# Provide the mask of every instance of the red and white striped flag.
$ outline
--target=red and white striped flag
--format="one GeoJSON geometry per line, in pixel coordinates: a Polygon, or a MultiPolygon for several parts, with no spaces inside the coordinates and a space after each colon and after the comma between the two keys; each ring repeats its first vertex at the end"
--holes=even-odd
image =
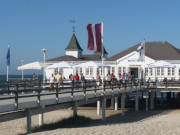
{"type": "Polygon", "coordinates": [[[100,52],[102,51],[101,46],[102,46],[101,35],[101,24],[89,24],[87,25],[88,37],[88,50],[92,50],[100,52]]]}

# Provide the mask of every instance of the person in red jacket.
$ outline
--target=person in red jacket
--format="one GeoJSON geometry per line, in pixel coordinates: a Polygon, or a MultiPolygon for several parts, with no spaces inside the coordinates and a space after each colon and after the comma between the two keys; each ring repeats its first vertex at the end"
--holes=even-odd
{"type": "Polygon", "coordinates": [[[76,75],[74,77],[75,87],[77,88],[79,84],[79,77],[77,72],[76,75]]]}

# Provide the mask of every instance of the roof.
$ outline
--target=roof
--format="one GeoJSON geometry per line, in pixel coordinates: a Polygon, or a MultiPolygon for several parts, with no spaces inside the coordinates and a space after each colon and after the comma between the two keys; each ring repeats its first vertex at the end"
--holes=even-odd
{"type": "MultiPolygon", "coordinates": [[[[94,54],[101,54],[101,52],[95,51],[94,54]]],[[[105,48],[104,46],[104,54],[108,54],[105,48]]]]}
{"type": "Polygon", "coordinates": [[[59,61],[57,62],[62,61],[97,61],[101,60],[101,55],[82,55],[82,58],[77,58],[73,56],[65,55],[66,56],[62,56],[48,60],[46,61],[59,61]]]}
{"type": "Polygon", "coordinates": [[[75,34],[74,32],[69,43],[66,49],[65,48],[66,52],[68,50],[72,51],[70,50],[79,50],[83,51],[83,50],[80,46],[75,35],[75,34]]]}
{"type": "MultiPolygon", "coordinates": [[[[145,55],[155,60],[180,60],[180,53],[179,49],[176,48],[170,44],[166,41],[156,41],[152,42],[145,42],[145,55]]],[[[140,43],[136,45],[131,47],[132,48],[128,48],[128,49],[121,52],[107,59],[107,61],[113,61],[117,60],[122,57],[134,51],[137,51],[137,49],[140,45],[142,43],[140,43]]]]}

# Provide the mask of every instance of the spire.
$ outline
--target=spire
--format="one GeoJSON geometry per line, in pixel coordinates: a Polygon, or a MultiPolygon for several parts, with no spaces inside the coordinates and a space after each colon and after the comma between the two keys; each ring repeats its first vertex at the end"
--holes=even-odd
{"type": "Polygon", "coordinates": [[[74,32],[69,43],[66,49],[64,50],[68,51],[66,50],[74,51],[72,50],[77,51],[83,51],[83,49],[81,48],[75,35],[75,34],[74,32]]]}

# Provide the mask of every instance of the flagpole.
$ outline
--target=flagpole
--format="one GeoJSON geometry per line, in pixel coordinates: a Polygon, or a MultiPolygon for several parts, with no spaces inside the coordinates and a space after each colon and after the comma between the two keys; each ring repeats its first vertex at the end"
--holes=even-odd
{"type": "Polygon", "coordinates": [[[104,47],[103,42],[103,19],[101,22],[101,40],[102,44],[101,47],[102,57],[101,55],[102,63],[102,92],[104,89],[104,49],[103,45],[104,47]]]}
{"type": "Polygon", "coordinates": [[[8,43],[8,49],[7,56],[6,60],[7,58],[7,64],[6,62],[7,66],[7,76],[6,80],[8,83],[9,80],[8,75],[9,77],[9,72],[10,60],[10,55],[9,48],[10,50],[10,45],[8,43]]]}
{"type": "Polygon", "coordinates": [[[145,66],[145,42],[146,40],[144,38],[144,82],[146,85],[146,79],[145,66]]]}
{"type": "Polygon", "coordinates": [[[8,78],[9,66],[7,66],[7,81],[6,79],[7,83],[9,79],[8,78]]]}

